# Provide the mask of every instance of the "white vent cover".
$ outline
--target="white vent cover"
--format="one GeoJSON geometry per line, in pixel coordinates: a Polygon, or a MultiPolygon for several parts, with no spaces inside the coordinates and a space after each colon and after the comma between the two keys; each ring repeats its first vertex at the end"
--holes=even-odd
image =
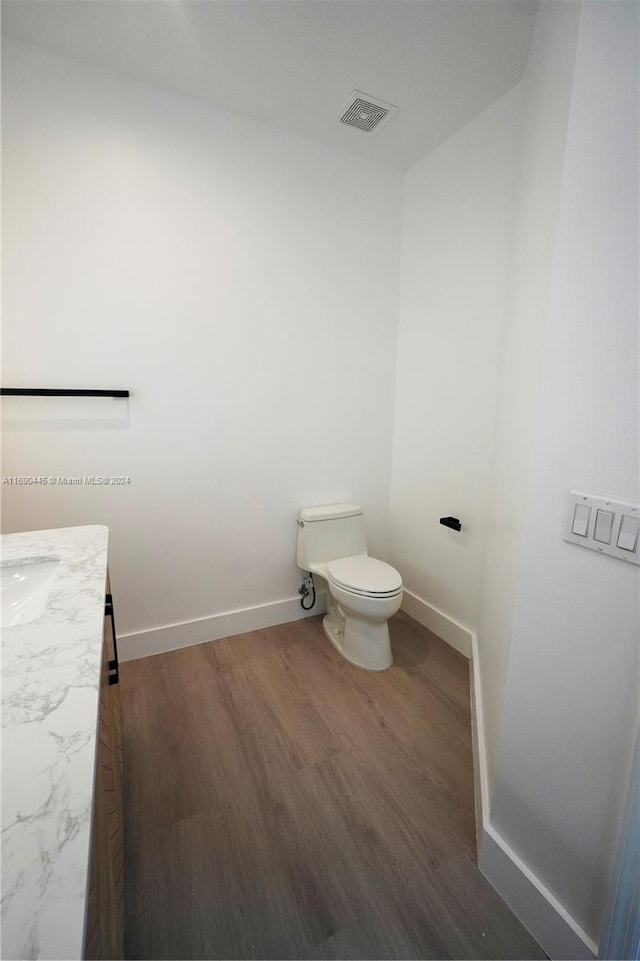
{"type": "Polygon", "coordinates": [[[389,121],[397,112],[399,108],[359,91],[354,91],[336,118],[336,122],[367,132],[377,131],[389,121]]]}

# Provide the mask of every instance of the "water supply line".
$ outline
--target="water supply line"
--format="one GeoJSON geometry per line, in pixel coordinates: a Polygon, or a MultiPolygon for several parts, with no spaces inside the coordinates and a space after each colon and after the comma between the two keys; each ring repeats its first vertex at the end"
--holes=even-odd
{"type": "Polygon", "coordinates": [[[301,606],[303,610],[308,611],[312,609],[316,601],[316,592],[312,574],[310,571],[304,579],[301,586],[298,591],[301,596],[301,606]],[[305,599],[311,594],[312,596],[311,604],[309,606],[305,606],[305,599]]]}

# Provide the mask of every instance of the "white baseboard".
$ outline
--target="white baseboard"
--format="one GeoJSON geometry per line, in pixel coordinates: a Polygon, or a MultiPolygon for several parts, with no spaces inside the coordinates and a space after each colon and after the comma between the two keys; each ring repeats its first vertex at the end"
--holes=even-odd
{"type": "MultiPolygon", "coordinates": [[[[474,762],[474,778],[477,828],[477,832],[480,838],[484,827],[488,824],[490,807],[490,794],[488,778],[488,769],[483,704],[479,667],[478,639],[475,632],[471,632],[470,694],[471,694],[473,758],[474,762]],[[478,814],[480,815],[478,824],[478,814]]],[[[477,847],[479,860],[481,844],[477,847]]]]}
{"type": "Polygon", "coordinates": [[[476,837],[476,851],[478,864],[480,863],[485,815],[490,810],[489,801],[488,768],[486,753],[486,743],[484,735],[484,726],[483,705],[480,685],[477,635],[472,631],[472,652],[470,660],[470,695],[474,786],[474,798],[476,837]]]}
{"type": "Polygon", "coordinates": [[[288,599],[179,623],[162,626],[142,631],[118,635],[119,659],[123,662],[170,651],[218,639],[273,626],[324,613],[326,609],[326,600],[323,592],[319,592],[314,608],[307,615],[300,606],[300,598],[296,596],[288,599]]]}
{"type": "Polygon", "coordinates": [[[484,826],[481,857],[479,868],[524,925],[554,961],[592,961],[597,955],[597,946],[541,881],[492,826],[488,824],[484,826]]]}
{"type": "Polygon", "coordinates": [[[472,738],[473,743],[476,826],[479,869],[550,957],[556,961],[592,961],[597,955],[597,946],[531,869],[516,853],[490,822],[488,773],[482,695],[480,683],[477,634],[471,632],[472,645],[471,670],[472,738]]]}
{"type": "Polygon", "coordinates": [[[472,632],[467,629],[445,614],[405,588],[403,598],[402,609],[417,621],[457,650],[467,658],[471,657],[472,632]]]}

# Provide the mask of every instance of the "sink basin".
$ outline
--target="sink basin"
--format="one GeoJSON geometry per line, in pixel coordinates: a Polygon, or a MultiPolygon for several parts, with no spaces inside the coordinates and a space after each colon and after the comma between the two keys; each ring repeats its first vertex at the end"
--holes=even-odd
{"type": "Polygon", "coordinates": [[[44,612],[51,587],[59,568],[59,558],[48,556],[43,557],[31,557],[2,562],[0,569],[0,623],[3,628],[28,623],[40,617],[44,612]]]}

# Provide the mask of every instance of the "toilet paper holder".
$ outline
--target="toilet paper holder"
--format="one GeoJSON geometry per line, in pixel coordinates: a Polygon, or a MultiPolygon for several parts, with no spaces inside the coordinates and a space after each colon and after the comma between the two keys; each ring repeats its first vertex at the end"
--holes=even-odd
{"type": "Polygon", "coordinates": [[[459,519],[451,516],[441,517],[439,521],[440,524],[447,527],[455,530],[460,531],[462,526],[459,519]]]}

